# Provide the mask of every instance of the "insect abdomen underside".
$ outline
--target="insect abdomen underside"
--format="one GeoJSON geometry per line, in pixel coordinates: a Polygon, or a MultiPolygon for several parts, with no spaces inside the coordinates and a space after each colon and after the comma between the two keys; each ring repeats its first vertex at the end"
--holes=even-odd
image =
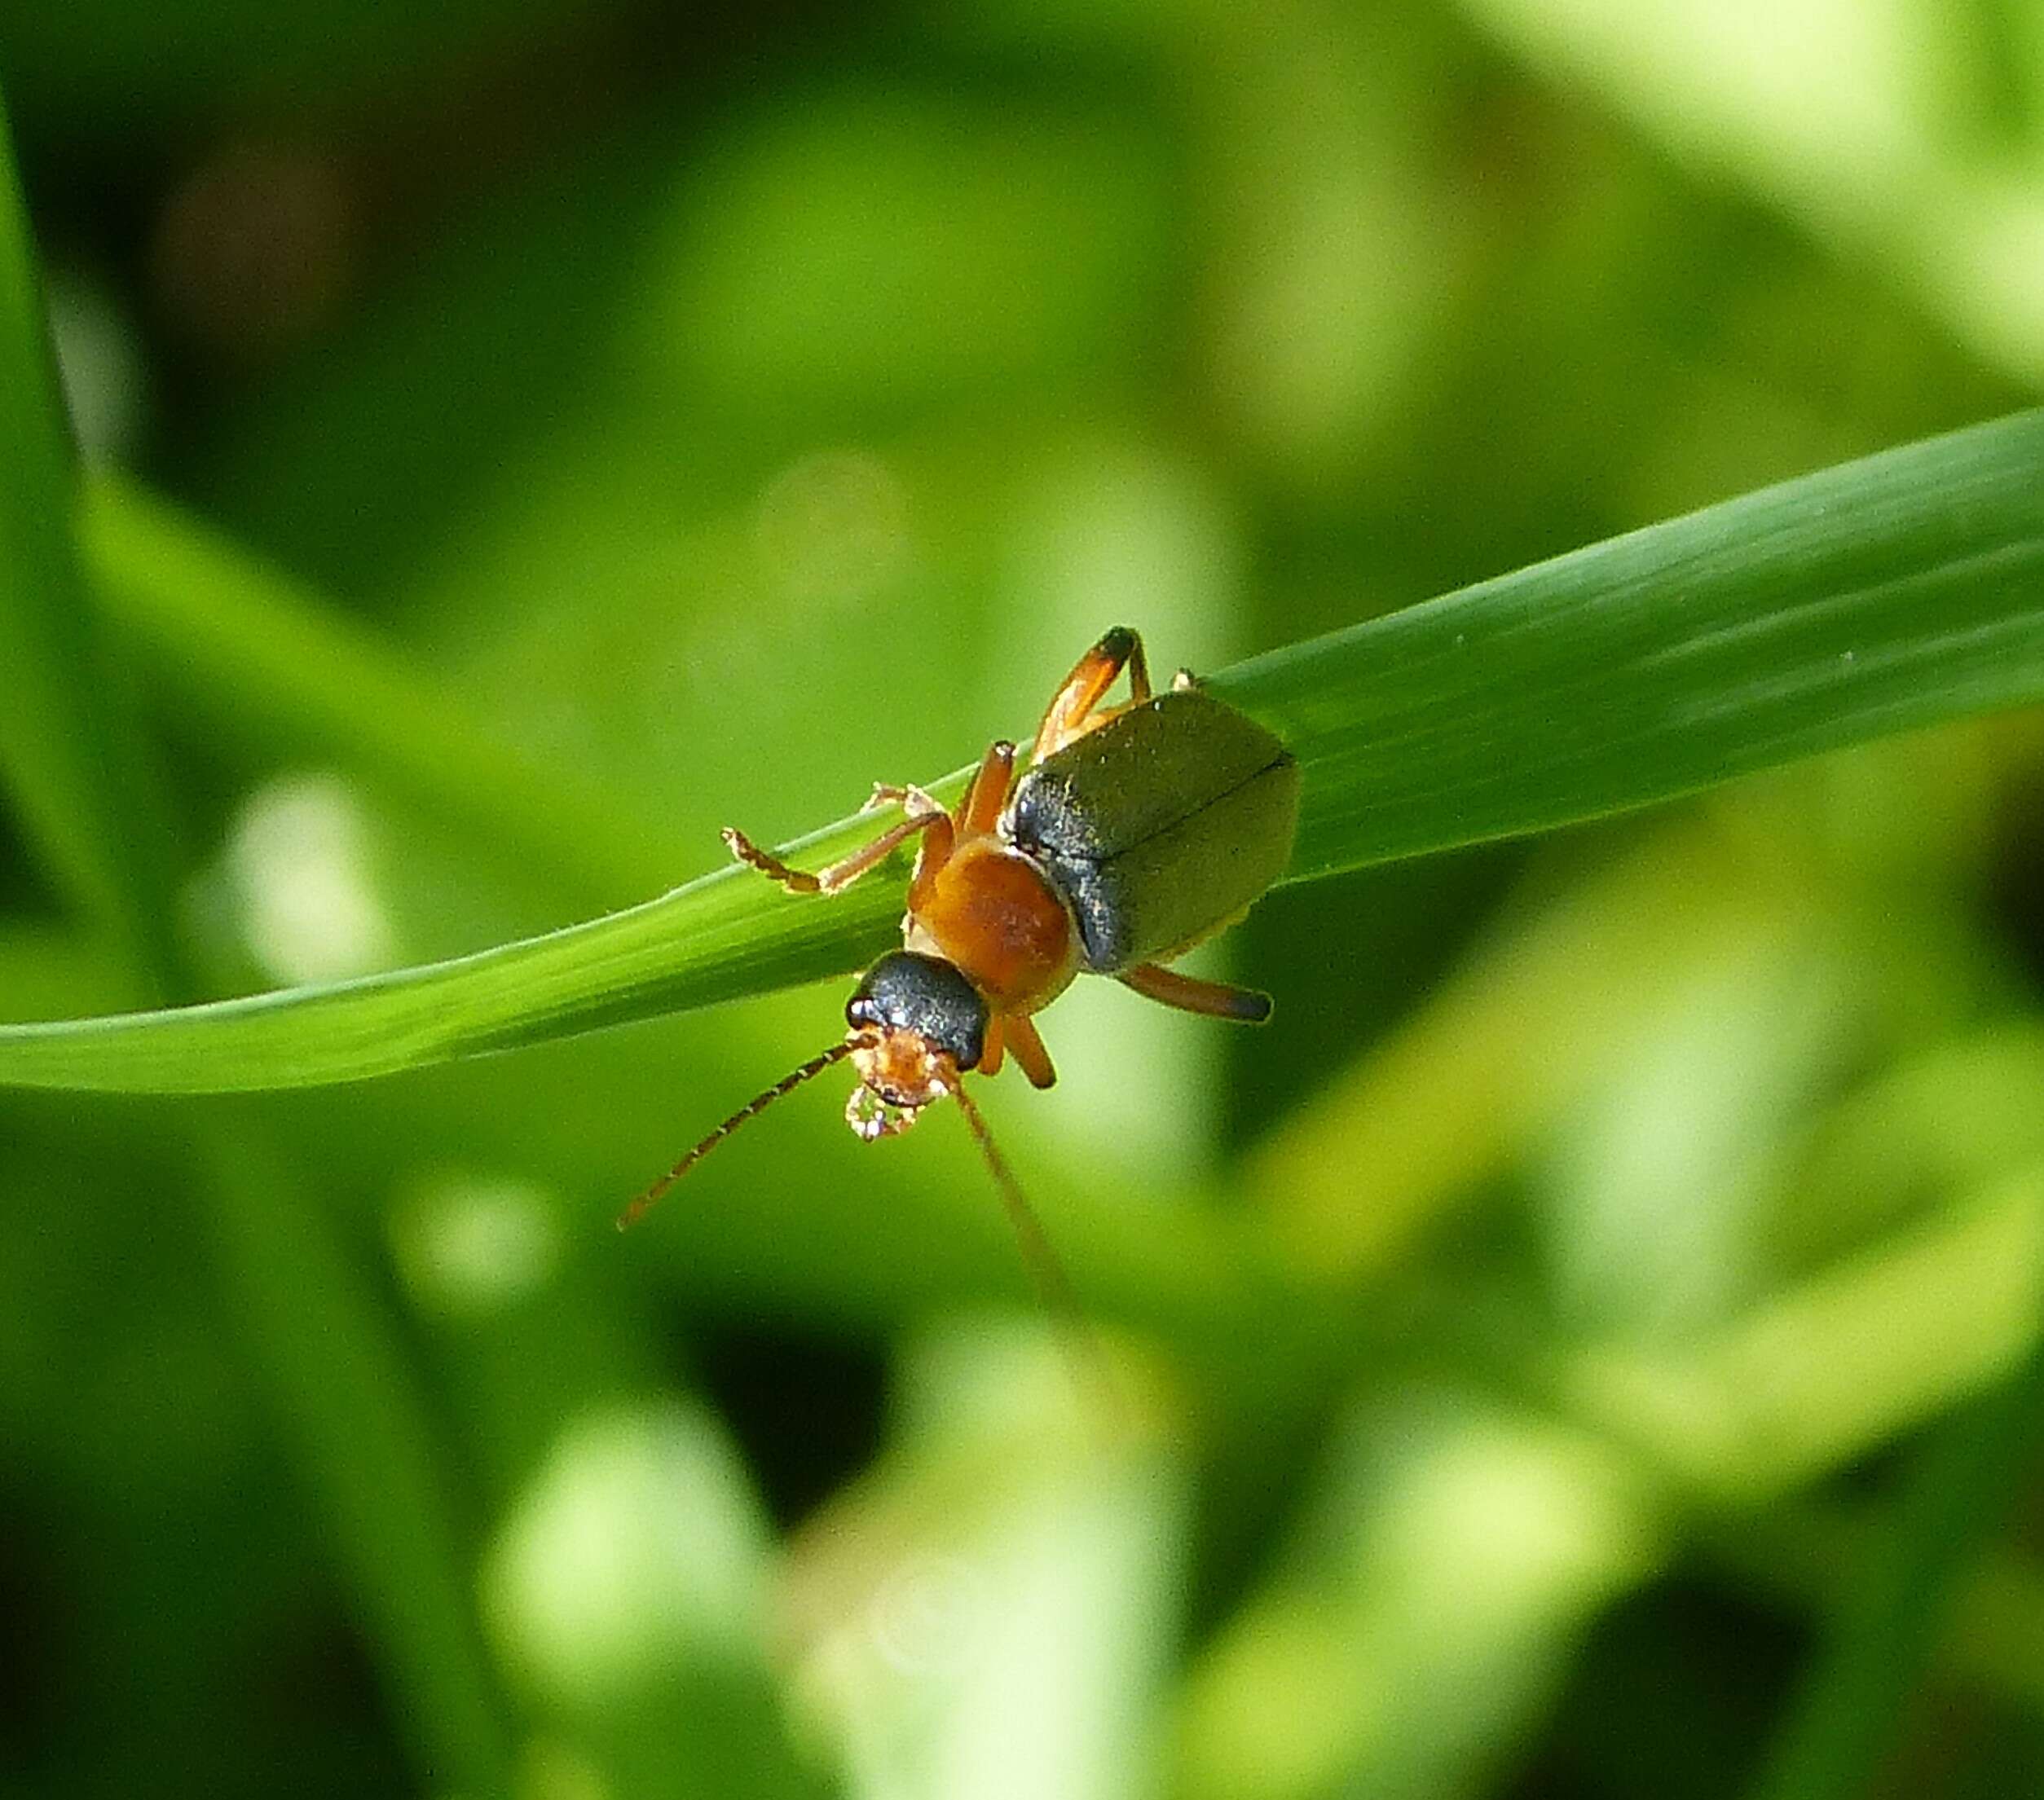
{"type": "Polygon", "coordinates": [[[1081,933],[1082,966],[1090,972],[1112,975],[1142,962],[1169,957],[1228,925],[1283,874],[1291,854],[1298,808],[1299,770],[1277,737],[1242,714],[1196,689],[1166,693],[1126,712],[1032,768],[1019,783],[1008,811],[1011,841],[1039,865],[1071,905],[1081,933]]]}

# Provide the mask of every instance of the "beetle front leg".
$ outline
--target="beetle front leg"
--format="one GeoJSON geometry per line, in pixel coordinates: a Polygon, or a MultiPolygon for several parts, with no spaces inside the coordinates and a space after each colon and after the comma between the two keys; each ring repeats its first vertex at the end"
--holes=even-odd
{"type": "Polygon", "coordinates": [[[989,746],[961,803],[956,821],[956,836],[961,843],[991,833],[995,828],[1013,784],[1016,747],[1012,742],[1000,739],[989,746]]]}
{"type": "Polygon", "coordinates": [[[943,812],[945,809],[925,789],[913,784],[875,783],[868,798],[860,808],[861,812],[874,812],[898,803],[910,817],[923,816],[943,812]]]}
{"type": "Polygon", "coordinates": [[[918,834],[925,834],[923,862],[939,865],[949,853],[951,830],[949,816],[940,808],[930,812],[914,813],[852,854],[814,873],[797,870],[755,844],[738,829],[725,827],[721,834],[733,858],[797,894],[837,893],[881,864],[898,847],[918,834]]]}

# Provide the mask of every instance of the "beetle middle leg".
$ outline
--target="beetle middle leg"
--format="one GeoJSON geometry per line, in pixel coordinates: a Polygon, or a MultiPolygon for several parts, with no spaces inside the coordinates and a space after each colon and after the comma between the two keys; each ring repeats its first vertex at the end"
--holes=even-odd
{"type": "Polygon", "coordinates": [[[1033,748],[1032,761],[1041,761],[1112,716],[1112,711],[1101,711],[1099,703],[1125,666],[1129,673],[1132,705],[1139,705],[1151,698],[1151,684],[1139,633],[1128,627],[1116,627],[1108,632],[1076,666],[1047,707],[1033,748]]]}
{"type": "Polygon", "coordinates": [[[1002,1015],[1003,1040],[1033,1086],[1042,1090],[1055,1085],[1055,1070],[1031,1017],[1020,1013],[1002,1015]]]}
{"type": "Polygon", "coordinates": [[[758,846],[737,829],[726,827],[720,834],[734,858],[797,894],[838,892],[883,863],[893,851],[913,837],[924,834],[918,864],[918,872],[939,866],[949,856],[953,839],[949,815],[912,789],[910,799],[921,798],[932,810],[915,810],[872,841],[836,862],[813,873],[795,869],[758,846]]]}
{"type": "Polygon", "coordinates": [[[1155,963],[1138,965],[1122,972],[1118,979],[1131,989],[1162,1004],[1189,1012],[1244,1023],[1263,1023],[1270,1018],[1273,1005],[1268,995],[1248,988],[1191,978],[1155,963]]]}

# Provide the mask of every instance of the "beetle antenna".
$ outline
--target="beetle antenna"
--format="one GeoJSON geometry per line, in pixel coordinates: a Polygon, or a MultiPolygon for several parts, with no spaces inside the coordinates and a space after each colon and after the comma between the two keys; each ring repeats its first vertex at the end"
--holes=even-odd
{"type": "Polygon", "coordinates": [[[662,1197],[712,1150],[742,1125],[776,1101],[848,1056],[852,1050],[869,1041],[863,1034],[855,1034],[830,1046],[751,1099],[699,1141],[672,1167],[632,1202],[616,1219],[617,1230],[626,1230],[642,1218],[662,1197]]]}
{"type": "Polygon", "coordinates": [[[1107,1365],[1103,1347],[1081,1310],[1067,1273],[1037,1216],[997,1146],[984,1116],[959,1079],[947,1084],[985,1156],[1018,1237],[1033,1279],[1046,1305],[1056,1316],[1084,1384],[1092,1386],[1116,1422],[1126,1429],[1129,1415],[1119,1389],[1107,1365]]]}

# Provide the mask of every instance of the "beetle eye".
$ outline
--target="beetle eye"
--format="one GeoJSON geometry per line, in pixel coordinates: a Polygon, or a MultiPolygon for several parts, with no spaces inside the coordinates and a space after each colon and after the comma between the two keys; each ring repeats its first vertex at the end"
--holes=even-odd
{"type": "Polygon", "coordinates": [[[859,992],[848,1001],[845,1010],[845,1018],[848,1025],[857,1028],[879,1026],[883,1023],[882,1012],[876,1001],[869,994],[859,992]]]}

